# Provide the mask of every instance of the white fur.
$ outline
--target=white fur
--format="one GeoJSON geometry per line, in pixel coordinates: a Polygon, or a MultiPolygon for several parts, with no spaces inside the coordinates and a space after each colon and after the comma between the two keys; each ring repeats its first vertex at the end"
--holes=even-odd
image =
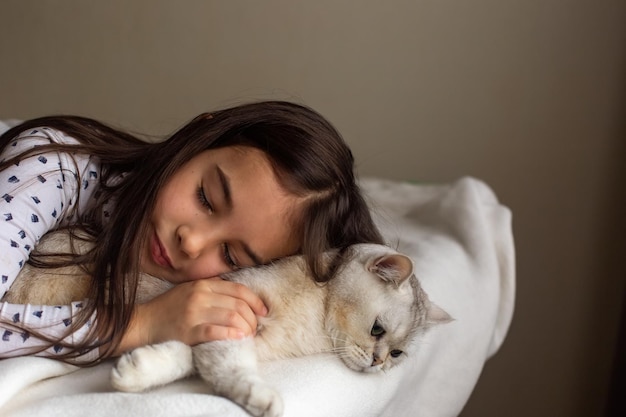
{"type": "Polygon", "coordinates": [[[145,346],[128,352],[120,357],[112,370],[111,377],[111,382],[114,388],[122,391],[133,392],[139,392],[155,386],[164,385],[176,380],[189,376],[194,372],[192,353],[192,348],[184,343],[176,341],[171,341],[163,343],[145,346]]]}
{"type": "MultiPolygon", "coordinates": [[[[269,310],[267,317],[259,318],[260,328],[255,338],[210,342],[191,347],[177,341],[142,347],[126,353],[118,360],[111,374],[112,385],[118,390],[138,392],[197,373],[206,381],[211,392],[228,398],[239,404],[251,414],[260,417],[279,417],[283,410],[282,398],[258,373],[257,362],[327,352],[335,352],[349,368],[363,372],[375,372],[388,369],[401,362],[410,340],[433,325],[451,320],[447,313],[429,301],[414,275],[411,260],[387,247],[379,245],[355,245],[351,250],[348,260],[332,280],[324,284],[316,283],[308,274],[302,257],[286,258],[272,265],[242,270],[223,277],[248,286],[262,298],[269,310]],[[385,330],[380,336],[372,336],[374,324],[385,330]]],[[[161,293],[168,288],[160,279],[144,275],[139,289],[143,298],[148,299],[161,293]]],[[[37,280],[21,283],[25,286],[36,286],[37,280]]],[[[26,280],[36,274],[29,270],[26,280]]]]}

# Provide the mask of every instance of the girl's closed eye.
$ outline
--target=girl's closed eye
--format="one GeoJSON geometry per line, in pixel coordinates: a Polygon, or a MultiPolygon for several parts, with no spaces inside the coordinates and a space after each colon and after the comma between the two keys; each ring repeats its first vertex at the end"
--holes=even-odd
{"type": "Polygon", "coordinates": [[[198,200],[202,206],[209,210],[211,214],[212,212],[213,214],[214,208],[211,203],[207,197],[203,187],[201,184],[197,189],[197,192],[196,192],[198,200]]]}
{"type": "MultiPolygon", "coordinates": [[[[224,243],[222,245],[222,255],[225,263],[231,270],[235,270],[240,269],[240,267],[233,257],[230,248],[228,244],[224,243]]],[[[206,208],[211,214],[214,212],[214,208],[207,196],[202,185],[197,188],[196,192],[198,200],[202,206],[206,208]]]]}
{"type": "Polygon", "coordinates": [[[233,270],[237,270],[241,268],[240,267],[236,261],[232,257],[230,249],[228,245],[224,243],[223,245],[222,243],[222,249],[223,255],[225,262],[229,267],[229,268],[233,270]]]}

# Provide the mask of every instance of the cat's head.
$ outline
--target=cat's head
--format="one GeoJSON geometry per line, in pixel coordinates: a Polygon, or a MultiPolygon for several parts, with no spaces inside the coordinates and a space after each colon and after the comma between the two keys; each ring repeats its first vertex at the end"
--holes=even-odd
{"type": "Polygon", "coordinates": [[[389,369],[402,361],[407,355],[406,350],[413,338],[433,325],[450,321],[451,317],[443,310],[430,301],[413,273],[413,263],[410,258],[383,245],[362,244],[351,247],[348,259],[335,278],[329,282],[329,301],[327,306],[326,327],[333,341],[334,350],[349,368],[364,372],[373,372],[389,369]]]}

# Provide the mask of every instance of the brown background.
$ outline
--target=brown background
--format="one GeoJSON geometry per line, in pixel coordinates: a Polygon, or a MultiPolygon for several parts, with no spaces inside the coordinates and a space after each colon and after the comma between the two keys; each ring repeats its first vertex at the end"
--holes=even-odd
{"type": "Polygon", "coordinates": [[[112,0],[106,1],[0,1],[0,118],[25,118],[54,113],[73,113],[95,117],[132,130],[165,135],[201,111],[254,99],[288,99],[303,102],[323,112],[342,132],[355,152],[361,175],[430,182],[447,182],[466,174],[486,180],[513,211],[518,261],[517,311],[508,338],[499,354],[489,362],[463,416],[600,416],[605,409],[624,287],[624,231],[626,68],[626,1],[545,0],[227,1],[112,0]]]}

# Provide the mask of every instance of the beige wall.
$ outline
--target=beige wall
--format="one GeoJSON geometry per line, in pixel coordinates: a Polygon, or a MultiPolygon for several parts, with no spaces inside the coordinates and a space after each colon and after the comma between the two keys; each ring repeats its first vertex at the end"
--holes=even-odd
{"type": "Polygon", "coordinates": [[[618,149],[625,135],[626,75],[626,0],[545,0],[229,1],[37,1],[3,0],[0,4],[0,118],[24,118],[53,113],[74,113],[96,117],[130,129],[153,133],[167,133],[199,112],[251,99],[276,98],[297,100],[315,107],[335,123],[354,149],[361,174],[442,183],[466,174],[482,178],[494,187],[503,202],[513,208],[518,260],[518,297],[516,314],[507,342],[487,368],[463,416],[598,416],[605,400],[625,274],[618,264],[615,222],[624,211],[614,205],[623,192],[624,147],[618,149]]]}

